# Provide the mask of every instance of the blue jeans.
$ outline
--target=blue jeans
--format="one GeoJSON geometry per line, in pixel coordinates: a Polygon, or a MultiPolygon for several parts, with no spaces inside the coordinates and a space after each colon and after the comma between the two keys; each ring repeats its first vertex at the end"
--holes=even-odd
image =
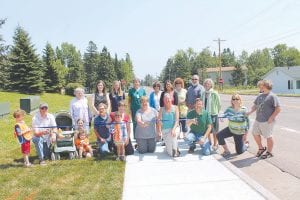
{"type": "MultiPolygon", "coordinates": [[[[196,142],[197,142],[202,138],[203,138],[202,134],[196,135],[193,133],[191,132],[187,134],[186,139],[191,149],[195,149],[196,147],[196,142]]],[[[200,145],[201,149],[201,153],[206,156],[211,154],[211,148],[210,150],[211,145],[209,140],[207,138],[204,143],[205,144],[200,145]]]]}
{"type": "Polygon", "coordinates": [[[103,143],[98,139],[97,138],[98,148],[99,154],[105,154],[111,151],[109,149],[109,144],[111,141],[111,137],[108,138],[104,140],[106,141],[103,143]]]}
{"type": "Polygon", "coordinates": [[[36,152],[37,153],[40,160],[43,160],[47,158],[50,158],[51,153],[50,148],[47,144],[47,142],[43,140],[45,139],[41,137],[36,137],[35,135],[32,140],[35,146],[36,152]]]}

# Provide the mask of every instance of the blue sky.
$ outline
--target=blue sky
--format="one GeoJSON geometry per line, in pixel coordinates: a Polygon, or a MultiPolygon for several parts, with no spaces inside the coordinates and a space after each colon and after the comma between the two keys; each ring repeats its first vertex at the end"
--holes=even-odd
{"type": "Polygon", "coordinates": [[[279,43],[285,43],[289,46],[293,46],[300,49],[300,1],[296,0],[178,0],[112,0],[108,1],[96,0],[53,0],[49,1],[33,0],[0,0],[0,18],[7,18],[7,22],[0,31],[6,41],[6,44],[12,44],[12,38],[15,28],[19,23],[30,35],[34,45],[40,55],[48,40],[54,47],[58,46],[63,42],[73,43],[83,54],[90,40],[96,43],[100,51],[104,44],[112,54],[117,53],[119,57],[124,57],[128,51],[133,61],[135,73],[141,78],[148,74],[159,75],[168,58],[174,55],[178,49],[185,49],[192,47],[196,52],[208,47],[213,51],[217,51],[218,47],[214,39],[220,38],[227,40],[222,43],[222,48],[232,48],[238,55],[243,49],[249,52],[266,47],[273,47],[279,43]]]}

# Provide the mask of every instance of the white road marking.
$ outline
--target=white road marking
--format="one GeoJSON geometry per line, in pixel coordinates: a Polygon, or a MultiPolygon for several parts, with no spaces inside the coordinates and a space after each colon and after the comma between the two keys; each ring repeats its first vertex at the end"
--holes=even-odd
{"type": "Polygon", "coordinates": [[[300,134],[300,131],[299,131],[285,127],[282,127],[279,129],[291,132],[300,134]]]}

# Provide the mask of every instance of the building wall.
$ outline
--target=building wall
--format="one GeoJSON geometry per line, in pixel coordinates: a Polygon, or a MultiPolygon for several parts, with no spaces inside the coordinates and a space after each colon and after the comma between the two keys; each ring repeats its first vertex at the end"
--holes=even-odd
{"type": "MultiPolygon", "coordinates": [[[[230,75],[234,72],[232,71],[224,71],[226,72],[222,72],[222,77],[224,81],[224,85],[228,85],[232,86],[231,82],[229,81],[232,79],[232,75],[230,75]]],[[[218,81],[217,78],[219,73],[217,72],[209,72],[207,73],[208,77],[209,78],[210,78],[214,81],[218,81]]],[[[247,74],[248,73],[244,72],[245,76],[246,79],[245,84],[247,83],[247,74]]]]}
{"type": "Polygon", "coordinates": [[[296,80],[289,76],[279,70],[274,70],[274,71],[265,77],[264,79],[271,80],[273,84],[273,88],[272,91],[276,93],[285,94],[300,94],[300,89],[296,89],[296,80]],[[291,81],[293,85],[293,89],[288,89],[288,83],[289,79],[291,81]]]}

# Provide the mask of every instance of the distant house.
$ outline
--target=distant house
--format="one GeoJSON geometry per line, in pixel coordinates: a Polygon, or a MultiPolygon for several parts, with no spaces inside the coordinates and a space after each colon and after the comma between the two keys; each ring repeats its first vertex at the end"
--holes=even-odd
{"type": "Polygon", "coordinates": [[[283,94],[300,94],[300,66],[295,66],[291,67],[276,67],[271,70],[264,76],[261,78],[271,80],[273,84],[273,87],[272,91],[276,93],[283,94]]]}
{"type": "MultiPolygon", "coordinates": [[[[232,80],[232,75],[230,75],[234,72],[236,68],[233,66],[229,66],[227,67],[221,67],[222,78],[224,82],[224,85],[232,85],[230,80],[232,80]]],[[[207,77],[212,79],[213,81],[218,82],[219,72],[220,67],[215,67],[213,68],[206,68],[206,71],[207,77]]],[[[248,70],[246,66],[242,66],[242,71],[244,72],[246,81],[245,81],[244,85],[247,84],[247,72],[248,70]]]]}

